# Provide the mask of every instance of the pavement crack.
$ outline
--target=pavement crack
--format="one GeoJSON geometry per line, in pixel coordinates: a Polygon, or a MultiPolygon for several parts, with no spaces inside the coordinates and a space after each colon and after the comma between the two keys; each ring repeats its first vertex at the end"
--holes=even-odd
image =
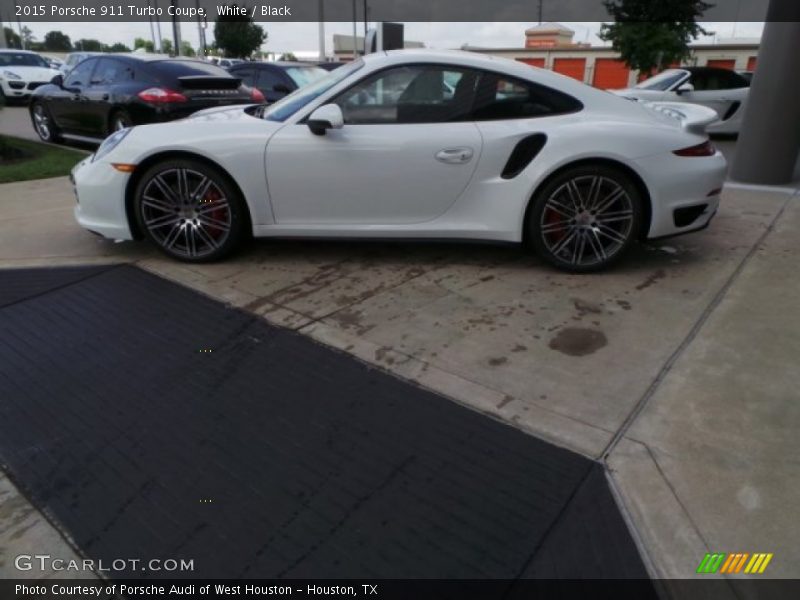
{"type": "Polygon", "coordinates": [[[712,314],[722,302],[730,289],[757,252],[783,215],[789,203],[795,197],[789,195],[765,230],[742,259],[723,285],[717,292],[698,318],[688,333],[675,350],[674,350],[618,429],[601,454],[602,460],[607,461],[610,454],[618,444],[649,403],[661,384],[688,347],[696,338],[701,330],[712,314]]]}

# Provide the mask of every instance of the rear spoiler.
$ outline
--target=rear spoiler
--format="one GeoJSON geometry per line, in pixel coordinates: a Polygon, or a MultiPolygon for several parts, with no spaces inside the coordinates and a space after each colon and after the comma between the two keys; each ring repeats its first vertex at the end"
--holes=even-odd
{"type": "Polygon", "coordinates": [[[677,120],[682,128],[688,132],[702,135],[706,133],[706,127],[720,119],[716,111],[710,108],[691,103],[657,102],[644,102],[640,104],[653,110],[677,120]]]}

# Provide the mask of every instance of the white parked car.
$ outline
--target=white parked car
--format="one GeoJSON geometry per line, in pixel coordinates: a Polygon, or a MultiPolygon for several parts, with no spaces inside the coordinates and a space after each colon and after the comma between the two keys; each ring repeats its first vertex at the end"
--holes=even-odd
{"type": "Polygon", "coordinates": [[[49,83],[55,76],[60,74],[58,70],[51,68],[50,64],[37,53],[22,50],[8,49],[0,49],[0,93],[8,100],[26,100],[37,87],[49,83]]]}
{"type": "Polygon", "coordinates": [[[720,120],[708,127],[708,133],[738,134],[741,128],[742,120],[749,91],[751,78],[731,70],[713,67],[688,67],[677,69],[669,69],[643,81],[633,88],[613,91],[615,93],[634,100],[645,101],[662,101],[692,103],[712,108],[717,114],[720,120]]]}
{"type": "Polygon", "coordinates": [[[717,210],[726,165],[703,131],[717,116],[710,108],[688,105],[634,103],[560,75],[512,61],[470,53],[406,50],[371,55],[346,65],[268,107],[255,105],[205,110],[185,120],[122,130],[108,137],[95,154],[72,171],[78,198],[75,217],[84,228],[110,238],[128,240],[146,237],[169,255],[185,261],[207,261],[225,256],[250,234],[261,237],[464,239],[528,242],[548,262],[571,271],[597,270],[617,259],[635,240],[680,234],[704,228],[717,210]]]}

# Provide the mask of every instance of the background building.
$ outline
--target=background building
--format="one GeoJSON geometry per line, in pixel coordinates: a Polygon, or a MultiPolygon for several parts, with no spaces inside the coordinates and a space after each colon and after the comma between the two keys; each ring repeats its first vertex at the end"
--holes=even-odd
{"type": "MultiPolygon", "coordinates": [[[[525,30],[525,47],[487,48],[465,45],[461,49],[514,59],[536,67],[550,69],[602,89],[616,89],[630,87],[640,79],[640,72],[629,69],[619,58],[619,54],[609,47],[573,43],[574,32],[561,24],[544,24],[525,30]]],[[[716,44],[700,44],[691,46],[691,55],[683,66],[714,66],[737,70],[754,70],[759,48],[759,41],[749,40],[729,40],[716,44]]],[[[682,65],[672,64],[663,67],[676,67],[682,65]]]]}

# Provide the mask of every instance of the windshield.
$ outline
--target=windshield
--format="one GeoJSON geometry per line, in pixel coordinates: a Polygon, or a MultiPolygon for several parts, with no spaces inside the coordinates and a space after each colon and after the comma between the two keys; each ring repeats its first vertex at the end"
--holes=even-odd
{"type": "Polygon", "coordinates": [[[329,90],[363,66],[363,61],[359,59],[329,73],[307,86],[299,89],[270,106],[264,111],[263,118],[272,121],[282,122],[312,101],[329,90]]]}
{"type": "Polygon", "coordinates": [[[635,86],[637,89],[641,89],[659,91],[665,91],[669,89],[674,85],[686,77],[689,73],[683,70],[667,70],[644,81],[635,86]]]}
{"type": "Polygon", "coordinates": [[[288,67],[286,72],[292,80],[296,83],[298,87],[303,87],[320,79],[328,75],[327,71],[318,67],[288,67]]]}
{"type": "Polygon", "coordinates": [[[1,52],[0,55],[0,66],[4,67],[15,66],[40,67],[49,68],[49,64],[37,54],[6,52],[1,52]]]}

